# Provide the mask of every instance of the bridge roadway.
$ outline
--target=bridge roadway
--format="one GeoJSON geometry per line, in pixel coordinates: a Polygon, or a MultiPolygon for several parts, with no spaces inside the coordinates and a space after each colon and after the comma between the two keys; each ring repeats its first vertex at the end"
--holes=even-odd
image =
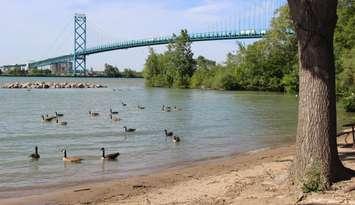
{"type": "MultiPolygon", "coordinates": [[[[133,48],[137,47],[141,47],[158,45],[167,44],[173,41],[174,39],[173,35],[169,36],[154,38],[138,40],[133,40],[114,43],[101,45],[99,46],[88,48],[84,51],[76,54],[78,56],[85,56],[98,53],[116,50],[133,48]]],[[[247,39],[262,38],[266,35],[266,30],[258,30],[250,29],[252,30],[232,31],[217,32],[197,33],[189,34],[190,40],[191,42],[208,41],[224,40],[241,39],[247,39]]],[[[46,66],[51,64],[69,62],[73,62],[74,55],[72,54],[65,55],[46,59],[29,63],[29,68],[46,66]]]]}

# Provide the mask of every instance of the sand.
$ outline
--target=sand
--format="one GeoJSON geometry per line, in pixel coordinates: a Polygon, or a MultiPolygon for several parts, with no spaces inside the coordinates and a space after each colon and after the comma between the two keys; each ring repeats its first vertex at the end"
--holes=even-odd
{"type": "MultiPolygon", "coordinates": [[[[289,183],[289,168],[294,156],[295,145],[283,145],[283,146],[259,150],[227,157],[198,162],[188,165],[166,169],[149,175],[132,177],[104,182],[85,183],[80,185],[51,189],[47,193],[43,193],[15,198],[0,199],[0,205],[15,205],[19,204],[34,205],[65,205],[80,204],[119,205],[137,204],[146,205],[166,204],[172,205],[189,204],[193,205],[252,204],[301,204],[355,204],[355,178],[334,184],[330,190],[322,193],[303,194],[295,190],[289,183]]],[[[344,165],[355,170],[355,150],[343,144],[339,146],[339,152],[344,165]]]]}

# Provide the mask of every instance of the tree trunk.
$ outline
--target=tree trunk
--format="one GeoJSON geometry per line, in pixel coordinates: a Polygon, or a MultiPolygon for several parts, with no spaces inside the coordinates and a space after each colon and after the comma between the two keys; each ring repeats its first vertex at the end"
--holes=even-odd
{"type": "Polygon", "coordinates": [[[331,183],[344,175],[344,168],[338,156],[336,140],[336,107],[335,84],[335,68],[333,48],[333,38],[337,17],[336,13],[337,5],[337,0],[288,0],[292,19],[295,25],[298,42],[299,54],[299,84],[299,106],[298,123],[296,145],[296,155],[293,170],[296,184],[305,186],[308,183],[317,183],[317,190],[328,188],[331,183]]]}

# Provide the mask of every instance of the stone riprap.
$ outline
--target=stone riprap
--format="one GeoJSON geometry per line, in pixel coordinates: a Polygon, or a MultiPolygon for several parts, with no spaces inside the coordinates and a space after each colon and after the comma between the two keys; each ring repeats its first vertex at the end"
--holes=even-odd
{"type": "Polygon", "coordinates": [[[92,83],[70,82],[24,82],[20,83],[18,82],[14,82],[12,83],[8,83],[0,87],[7,89],[64,89],[75,88],[79,89],[88,88],[107,88],[107,86],[99,84],[92,83]]]}

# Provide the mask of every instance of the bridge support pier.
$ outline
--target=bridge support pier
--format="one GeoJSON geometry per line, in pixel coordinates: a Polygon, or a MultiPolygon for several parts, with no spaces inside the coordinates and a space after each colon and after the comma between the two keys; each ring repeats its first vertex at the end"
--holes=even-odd
{"type": "Polygon", "coordinates": [[[74,19],[74,44],[73,69],[73,73],[75,76],[78,72],[82,72],[86,73],[86,56],[82,54],[86,51],[86,23],[87,19],[85,14],[75,14],[74,19]]]}

